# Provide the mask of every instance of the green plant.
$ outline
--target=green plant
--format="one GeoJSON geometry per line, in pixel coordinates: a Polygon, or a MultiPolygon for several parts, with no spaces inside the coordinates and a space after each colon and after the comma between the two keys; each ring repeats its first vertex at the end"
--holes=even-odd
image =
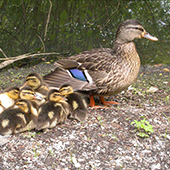
{"type": "Polygon", "coordinates": [[[26,138],[28,138],[35,137],[36,133],[37,132],[29,132],[25,135],[23,136],[26,138]]]}
{"type": "Polygon", "coordinates": [[[100,123],[102,126],[102,122],[101,118],[103,117],[98,116],[97,119],[100,123]]]}
{"type": "Polygon", "coordinates": [[[149,137],[150,134],[153,133],[153,128],[151,124],[149,123],[150,122],[145,119],[147,118],[142,119],[144,120],[139,121],[135,120],[131,122],[131,125],[135,125],[133,126],[137,128],[136,131],[138,131],[137,135],[143,138],[145,137],[149,137]]]}

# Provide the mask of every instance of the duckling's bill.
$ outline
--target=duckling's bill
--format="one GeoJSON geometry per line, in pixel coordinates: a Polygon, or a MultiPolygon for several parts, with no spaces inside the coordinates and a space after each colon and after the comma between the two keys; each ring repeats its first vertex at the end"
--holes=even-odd
{"type": "Polygon", "coordinates": [[[35,96],[35,99],[39,100],[43,100],[44,99],[42,95],[39,93],[35,93],[34,98],[35,96]]]}

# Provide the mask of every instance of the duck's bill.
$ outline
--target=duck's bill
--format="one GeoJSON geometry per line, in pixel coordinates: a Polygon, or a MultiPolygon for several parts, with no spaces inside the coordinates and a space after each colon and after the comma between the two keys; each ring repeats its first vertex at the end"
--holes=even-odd
{"type": "Polygon", "coordinates": [[[144,32],[141,37],[144,38],[148,39],[152,41],[158,41],[158,38],[149,34],[150,33],[144,32]]]}

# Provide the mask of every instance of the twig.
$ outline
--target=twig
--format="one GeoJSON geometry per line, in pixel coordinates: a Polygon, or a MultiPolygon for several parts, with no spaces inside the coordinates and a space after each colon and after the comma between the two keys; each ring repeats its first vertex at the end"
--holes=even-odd
{"type": "Polygon", "coordinates": [[[49,0],[50,4],[50,6],[47,19],[45,30],[44,37],[44,41],[46,41],[47,30],[50,18],[51,11],[52,7],[52,2],[49,0]]]}
{"type": "Polygon", "coordinates": [[[43,48],[43,52],[45,52],[45,46],[43,41],[41,37],[37,34],[36,33],[36,37],[37,35],[40,40],[42,44],[43,48]]]}
{"type": "Polygon", "coordinates": [[[1,53],[3,54],[5,58],[8,58],[1,48],[0,49],[1,53]]]}
{"type": "Polygon", "coordinates": [[[119,1],[116,9],[110,16],[106,21],[103,27],[107,25],[110,21],[112,19],[110,19],[113,15],[118,9],[120,5],[120,1],[119,1]]]}

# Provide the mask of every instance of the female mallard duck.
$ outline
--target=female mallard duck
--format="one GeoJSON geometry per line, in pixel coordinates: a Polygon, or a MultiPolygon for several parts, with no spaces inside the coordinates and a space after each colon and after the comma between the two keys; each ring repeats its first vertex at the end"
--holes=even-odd
{"type": "Polygon", "coordinates": [[[97,95],[100,96],[100,101],[105,105],[113,102],[106,102],[103,96],[108,96],[113,95],[122,91],[126,89],[134,82],[137,77],[140,67],[140,59],[135,46],[133,40],[137,38],[145,38],[154,41],[159,41],[156,37],[151,36],[144,28],[138,20],[127,20],[120,24],[117,30],[114,45],[112,49],[108,48],[93,49],[89,51],[86,51],[70,57],[68,59],[64,59],[57,61],[57,68],[52,72],[44,77],[45,82],[50,86],[55,87],[60,87],[64,83],[68,83],[72,85],[74,89],[83,92],[90,94],[90,105],[93,106],[95,105],[93,95],[97,95]]]}
{"type": "Polygon", "coordinates": [[[70,104],[71,108],[71,113],[70,118],[73,118],[79,121],[85,121],[87,117],[87,105],[85,100],[78,92],[74,92],[72,86],[68,84],[63,84],[65,85],[62,85],[59,89],[60,94],[66,98],[67,98],[67,102],[70,104]]]}
{"type": "Polygon", "coordinates": [[[19,93],[19,97],[22,99],[30,100],[33,104],[35,107],[37,104],[37,107],[43,103],[45,102],[45,100],[42,95],[37,94],[32,88],[28,86],[25,86],[21,88],[19,93]]]}
{"type": "Polygon", "coordinates": [[[31,104],[28,100],[18,99],[20,100],[17,100],[13,107],[11,107],[3,111],[0,115],[0,134],[4,135],[8,135],[17,133],[21,132],[35,128],[35,123],[34,124],[33,121],[35,122],[36,117],[37,117],[37,113],[36,109],[33,108],[31,104]]]}
{"type": "Polygon", "coordinates": [[[18,99],[19,97],[19,88],[14,86],[15,87],[10,87],[4,90],[4,93],[0,94],[0,98],[1,104],[3,107],[8,108],[12,106],[12,104],[13,106],[17,98],[18,99]]]}
{"type": "Polygon", "coordinates": [[[70,107],[68,103],[63,100],[65,99],[63,99],[57,89],[51,89],[48,94],[47,97],[47,101],[40,106],[38,110],[38,114],[37,123],[36,129],[39,130],[48,128],[52,128],[56,126],[58,124],[63,123],[66,119],[70,111],[70,107]]]}
{"type": "Polygon", "coordinates": [[[45,98],[47,94],[49,89],[48,88],[47,83],[46,85],[41,75],[37,73],[30,73],[26,78],[26,83],[22,86],[26,86],[26,85],[31,87],[34,91],[39,93],[43,95],[45,98]]]}

